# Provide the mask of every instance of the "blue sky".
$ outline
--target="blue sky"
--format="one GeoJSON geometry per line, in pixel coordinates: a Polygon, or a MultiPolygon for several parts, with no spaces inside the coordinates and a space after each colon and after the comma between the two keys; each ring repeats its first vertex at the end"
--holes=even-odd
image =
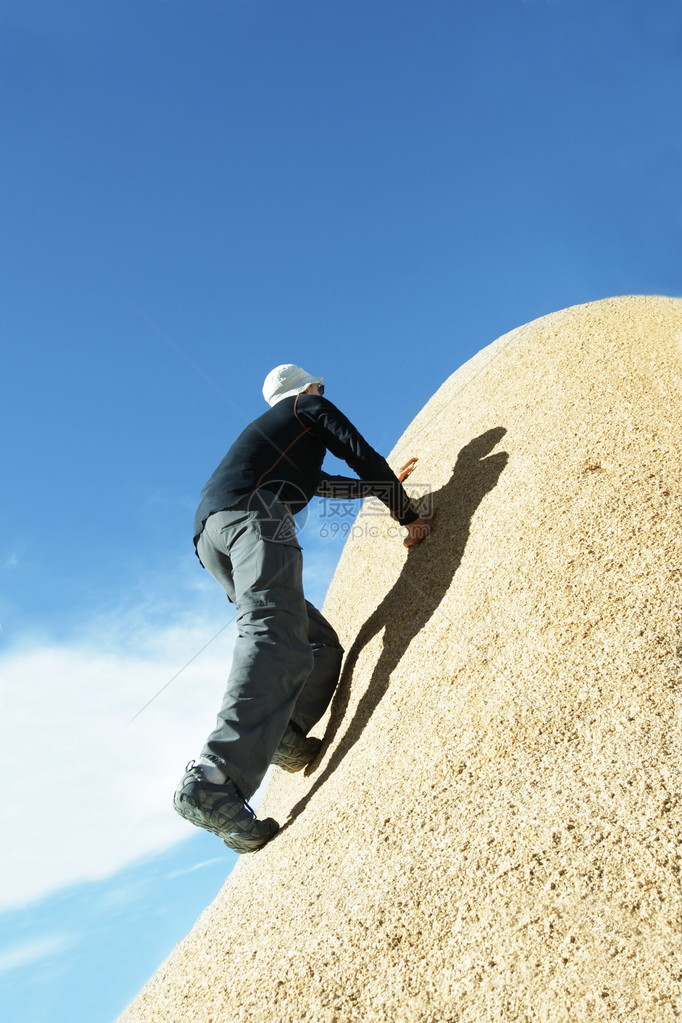
{"type": "MultiPolygon", "coordinates": [[[[386,453],[436,388],[477,350],[514,327],[561,307],[623,293],[682,294],[682,4],[677,0],[489,0],[468,4],[442,0],[77,0],[1,5],[0,34],[4,148],[0,406],[5,487],[0,513],[0,669],[4,694],[3,777],[21,781],[4,800],[10,834],[0,890],[0,1009],[28,1023],[111,1022],[215,894],[233,861],[212,836],[191,833],[170,807],[172,788],[213,722],[234,639],[224,598],[192,557],[191,523],[200,488],[245,422],[264,410],[261,381],[272,366],[291,360],[325,377],[328,393],[378,449],[386,453]],[[130,725],[129,720],[160,689],[160,696],[130,725]]],[[[314,508],[302,532],[308,595],[321,602],[341,545],[322,536],[314,508]]]]}

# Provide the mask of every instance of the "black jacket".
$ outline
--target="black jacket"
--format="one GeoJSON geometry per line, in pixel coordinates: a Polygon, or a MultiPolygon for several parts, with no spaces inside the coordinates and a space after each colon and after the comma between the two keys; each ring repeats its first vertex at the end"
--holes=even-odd
{"type": "Polygon", "coordinates": [[[261,488],[272,490],[295,513],[303,508],[315,494],[327,497],[360,497],[373,494],[383,501],[400,524],[406,525],[419,517],[404,489],[384,458],[372,448],[339,409],[323,396],[301,394],[280,401],[246,427],[231,447],[203,489],[194,522],[194,539],[195,545],[209,515],[234,506],[238,501],[261,488]],[[360,476],[359,480],[324,474],[321,467],[327,449],[344,461],[360,476]]]}

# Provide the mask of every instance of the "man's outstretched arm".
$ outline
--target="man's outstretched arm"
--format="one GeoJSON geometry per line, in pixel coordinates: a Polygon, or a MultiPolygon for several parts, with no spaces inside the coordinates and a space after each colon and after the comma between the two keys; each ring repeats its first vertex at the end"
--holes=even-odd
{"type": "MultiPolygon", "coordinates": [[[[375,451],[342,412],[326,398],[313,395],[302,395],[298,411],[312,426],[329,451],[346,462],[355,471],[370,493],[379,498],[388,508],[395,519],[406,527],[420,519],[421,529],[409,531],[406,546],[413,546],[427,536],[430,530],[430,520],[420,516],[403,487],[402,483],[382,456],[375,451]]],[[[404,479],[413,469],[408,462],[401,471],[404,479]]]]}

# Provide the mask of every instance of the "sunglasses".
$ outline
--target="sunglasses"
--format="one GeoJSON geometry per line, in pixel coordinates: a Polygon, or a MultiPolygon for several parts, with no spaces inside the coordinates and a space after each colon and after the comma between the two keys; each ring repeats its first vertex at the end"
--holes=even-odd
{"type": "Polygon", "coordinates": [[[318,388],[320,396],[324,395],[325,389],[325,385],[321,382],[318,386],[318,388]]]}

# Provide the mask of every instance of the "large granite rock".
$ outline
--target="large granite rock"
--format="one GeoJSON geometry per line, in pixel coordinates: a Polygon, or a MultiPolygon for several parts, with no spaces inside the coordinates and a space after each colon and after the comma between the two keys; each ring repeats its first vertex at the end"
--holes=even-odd
{"type": "Polygon", "coordinates": [[[408,554],[400,542],[401,531],[374,500],[366,503],[338,567],[324,607],[348,652],[343,678],[326,729],[327,747],[319,767],[306,778],[275,773],[262,812],[290,822],[267,848],[240,861],[221,893],[121,1019],[137,1023],[347,1023],[484,1023],[673,1022],[680,891],[675,875],[674,819],[681,772],[675,686],[679,685],[682,494],[681,363],[682,301],[663,297],[621,297],[575,307],[542,318],[490,344],[446,381],[412,424],[389,459],[395,467],[414,454],[420,461],[407,489],[431,490],[438,515],[432,539],[408,554]]]}

